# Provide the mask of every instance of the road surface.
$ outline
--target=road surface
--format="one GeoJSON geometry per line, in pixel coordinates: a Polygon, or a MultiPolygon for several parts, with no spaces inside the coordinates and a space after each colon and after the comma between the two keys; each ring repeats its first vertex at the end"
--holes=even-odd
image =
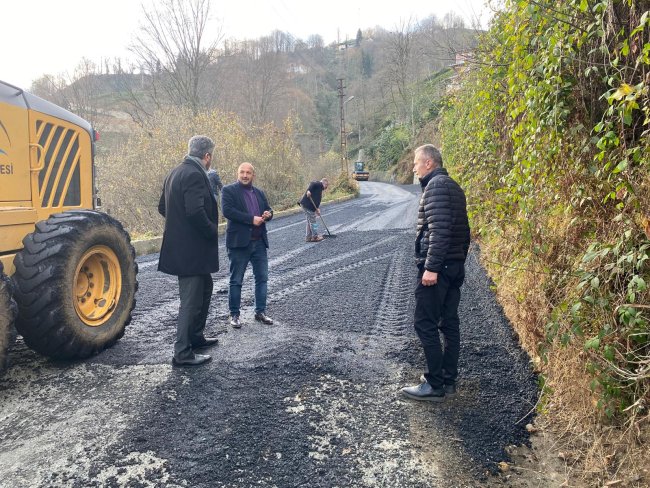
{"type": "Polygon", "coordinates": [[[412,254],[419,187],[363,182],[360,198],[323,207],[323,216],[333,237],[318,243],[304,243],[304,221],[301,214],[275,219],[269,224],[270,281],[267,313],[276,321],[272,327],[253,322],[252,277],[247,274],[242,295],[244,327],[238,331],[227,326],[227,254],[221,248],[221,270],[214,275],[215,291],[208,321],[208,335],[219,334],[220,344],[209,351],[215,360],[197,369],[172,368],[171,357],[179,301],[176,278],[156,272],[157,254],[139,258],[139,289],[134,319],[123,338],[112,348],[85,362],[53,362],[27,349],[20,339],[9,355],[13,365],[0,381],[0,487],[107,487],[425,487],[486,486],[500,461],[507,460],[506,445],[527,443],[525,424],[529,422],[537,399],[536,379],[489,287],[490,283],[478,262],[478,247],[471,248],[460,310],[462,341],[458,395],[440,404],[410,402],[399,397],[399,388],[417,383],[424,361],[412,324],[415,275],[412,254]]]}

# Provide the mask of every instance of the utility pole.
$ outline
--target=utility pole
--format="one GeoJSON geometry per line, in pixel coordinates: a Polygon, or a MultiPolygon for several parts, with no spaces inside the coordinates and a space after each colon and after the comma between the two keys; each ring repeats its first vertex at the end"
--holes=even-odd
{"type": "Polygon", "coordinates": [[[337,79],[338,83],[338,93],[340,104],[340,140],[341,162],[341,172],[349,173],[347,169],[347,141],[345,128],[344,107],[344,98],[345,96],[344,91],[345,87],[343,83],[344,79],[340,78],[342,79],[337,79]]]}

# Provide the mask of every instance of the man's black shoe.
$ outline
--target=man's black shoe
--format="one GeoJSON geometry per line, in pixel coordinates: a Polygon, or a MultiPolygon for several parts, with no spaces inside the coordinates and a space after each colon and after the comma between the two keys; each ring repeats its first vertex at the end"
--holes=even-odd
{"type": "Polygon", "coordinates": [[[444,387],[445,394],[448,396],[452,396],[456,394],[457,391],[456,386],[455,384],[445,384],[444,387]]]}
{"type": "Polygon", "coordinates": [[[213,358],[208,355],[199,354],[195,354],[193,358],[184,359],[182,360],[178,360],[174,357],[172,360],[172,364],[175,366],[185,367],[186,366],[197,366],[208,362],[213,358]]]}
{"type": "Polygon", "coordinates": [[[419,385],[402,388],[401,392],[405,396],[410,399],[421,401],[440,402],[444,400],[445,394],[445,389],[434,389],[426,382],[419,385]]]}
{"type": "Polygon", "coordinates": [[[230,319],[230,324],[233,328],[237,328],[237,329],[241,328],[242,324],[240,320],[240,319],[239,315],[232,315],[230,319]]]}
{"type": "Polygon", "coordinates": [[[197,343],[192,345],[192,347],[194,350],[206,348],[210,347],[214,345],[218,344],[218,338],[206,337],[201,341],[197,343]]]}
{"type": "Polygon", "coordinates": [[[268,325],[272,325],[273,324],[273,320],[264,313],[260,312],[255,314],[255,320],[263,323],[268,325]]]}

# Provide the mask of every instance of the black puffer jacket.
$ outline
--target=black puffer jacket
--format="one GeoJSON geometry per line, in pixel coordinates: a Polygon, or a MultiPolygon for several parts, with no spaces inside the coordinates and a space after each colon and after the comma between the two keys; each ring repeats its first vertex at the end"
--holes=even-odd
{"type": "Polygon", "coordinates": [[[445,168],[436,168],[421,180],[423,191],[419,206],[415,252],[417,264],[432,272],[440,272],[446,261],[456,260],[465,261],[468,252],[470,240],[470,231],[466,207],[466,199],[463,191],[460,187],[448,174],[445,168]]]}

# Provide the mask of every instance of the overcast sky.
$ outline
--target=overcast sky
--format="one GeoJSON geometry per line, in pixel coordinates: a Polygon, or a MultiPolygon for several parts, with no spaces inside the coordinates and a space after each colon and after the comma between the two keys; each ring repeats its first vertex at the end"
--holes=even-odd
{"type": "MultiPolygon", "coordinates": [[[[98,64],[103,58],[129,57],[128,47],[138,29],[142,15],[142,5],[154,5],[156,0],[3,0],[0,28],[0,80],[28,89],[33,81],[44,74],[58,75],[72,72],[84,57],[98,64]]],[[[379,26],[392,30],[403,20],[422,20],[433,13],[441,17],[452,10],[470,22],[474,18],[480,18],[485,27],[490,13],[484,6],[485,0],[394,0],[324,0],[317,2],[310,0],[212,0],[212,12],[215,28],[220,25],[226,38],[251,39],[265,35],[276,29],[290,33],[301,40],[312,34],[320,34],[326,43],[356,36],[357,29],[379,26]]]]}

